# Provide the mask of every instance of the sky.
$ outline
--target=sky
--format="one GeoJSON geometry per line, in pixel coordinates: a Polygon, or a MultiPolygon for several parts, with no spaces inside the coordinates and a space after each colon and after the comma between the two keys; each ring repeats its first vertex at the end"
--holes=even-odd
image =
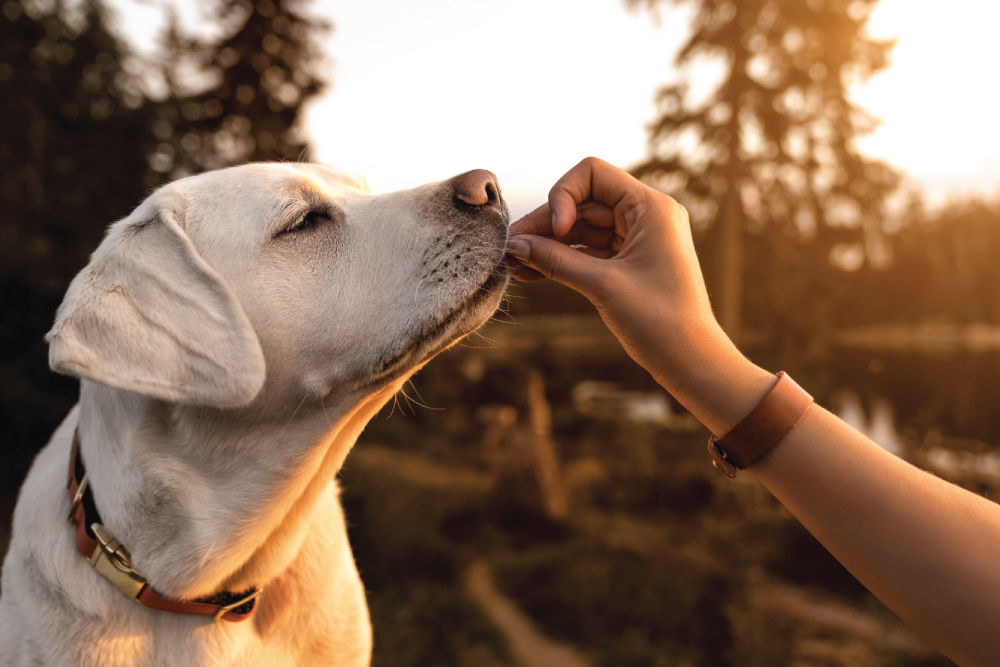
{"type": "Polygon", "coordinates": [[[981,0],[950,0],[947,4],[925,0],[882,0],[870,19],[869,32],[880,38],[897,38],[891,67],[854,92],[854,99],[883,120],[882,127],[859,143],[863,150],[900,166],[936,200],[951,194],[978,192],[1000,195],[1000,88],[997,84],[996,64],[1000,62],[1000,45],[996,28],[1000,21],[1000,3],[981,0]]]}
{"type": "Polygon", "coordinates": [[[309,111],[309,127],[319,161],[365,175],[374,191],[407,187],[479,167],[494,170],[515,215],[540,204],[553,181],[582,158],[593,154],[625,167],[644,156],[645,126],[653,115],[652,94],[668,78],[673,51],[686,33],[687,20],[665,20],[657,28],[647,15],[627,13],[619,0],[467,0],[377,3],[320,1],[316,8],[333,16],[337,27],[330,44],[334,65],[334,85],[329,94],[309,111]]]}
{"type": "MultiPolygon", "coordinates": [[[[628,12],[619,0],[315,0],[312,11],[333,20],[335,28],[325,44],[326,69],[333,85],[306,112],[306,130],[313,143],[315,159],[366,179],[375,192],[411,187],[477,168],[494,170],[515,216],[543,202],[550,184],[581,158],[593,154],[626,168],[640,161],[646,154],[646,127],[655,115],[655,90],[679,76],[672,66],[673,55],[687,34],[688,16],[683,10],[664,8],[656,18],[644,11],[628,12]]],[[[898,39],[889,69],[853,90],[854,98],[883,121],[881,127],[859,144],[865,152],[897,165],[936,202],[956,193],[1000,191],[1000,87],[992,84],[994,63],[1000,62],[1000,42],[993,33],[1000,20],[1000,5],[982,0],[951,0],[946,6],[927,0],[882,0],[871,18],[870,31],[877,37],[898,39]]],[[[154,5],[117,0],[128,34],[153,35],[157,12],[154,5]]],[[[197,23],[197,4],[187,1],[182,16],[197,23]]],[[[698,74],[694,86],[709,86],[711,77],[698,74]]]]}

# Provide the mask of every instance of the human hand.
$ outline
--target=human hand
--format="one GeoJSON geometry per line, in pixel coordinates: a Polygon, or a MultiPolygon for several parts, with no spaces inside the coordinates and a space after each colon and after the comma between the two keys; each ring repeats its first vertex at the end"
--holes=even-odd
{"type": "MultiPolygon", "coordinates": [[[[511,273],[521,281],[548,278],[564,284],[587,297],[630,356],[713,430],[739,418],[709,405],[712,397],[702,395],[718,390],[722,380],[749,365],[722,330],[713,315],[692,238],[687,210],[672,198],[649,187],[619,169],[597,158],[586,158],[564,175],[550,190],[548,202],[513,224],[508,245],[511,273]]],[[[773,377],[758,369],[744,374],[754,389],[773,377]]]]}

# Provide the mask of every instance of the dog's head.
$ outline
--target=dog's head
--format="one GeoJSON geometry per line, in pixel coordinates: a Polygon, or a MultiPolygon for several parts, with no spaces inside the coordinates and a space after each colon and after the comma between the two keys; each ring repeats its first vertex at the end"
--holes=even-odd
{"type": "Polygon", "coordinates": [[[493,174],[480,170],[406,191],[374,196],[356,182],[324,167],[306,164],[250,164],[182,179],[157,190],[128,217],[112,225],[88,265],[73,279],[48,337],[52,369],[173,402],[231,408],[252,402],[263,389],[293,400],[378,389],[403,376],[445,347],[482,324],[496,308],[508,278],[502,261],[509,216],[493,174]]]}

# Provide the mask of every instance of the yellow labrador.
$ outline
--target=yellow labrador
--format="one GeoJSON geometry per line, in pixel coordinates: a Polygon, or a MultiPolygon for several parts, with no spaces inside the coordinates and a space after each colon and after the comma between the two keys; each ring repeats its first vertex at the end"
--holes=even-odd
{"type": "Polygon", "coordinates": [[[4,568],[0,604],[0,665],[365,665],[370,659],[371,633],[363,590],[349,547],[334,477],[366,422],[419,366],[490,317],[509,279],[502,263],[509,215],[493,174],[479,169],[436,184],[378,196],[332,170],[309,164],[250,164],[182,179],[160,189],[110,229],[88,264],[72,282],[48,336],[51,368],[81,378],[80,400],[34,463],[20,493],[4,568]],[[73,439],[80,451],[71,467],[73,439]]]}

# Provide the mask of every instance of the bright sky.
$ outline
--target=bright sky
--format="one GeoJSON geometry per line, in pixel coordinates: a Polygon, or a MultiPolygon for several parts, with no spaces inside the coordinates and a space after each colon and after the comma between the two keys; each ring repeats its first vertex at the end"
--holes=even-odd
{"type": "Polygon", "coordinates": [[[947,4],[925,0],[882,0],[870,19],[869,31],[879,38],[898,38],[890,68],[856,91],[855,100],[884,120],[882,127],[861,143],[863,149],[901,167],[936,200],[950,193],[981,191],[991,194],[1000,193],[1000,88],[997,84],[996,66],[1000,61],[1000,42],[996,29],[1000,22],[1000,3],[982,0],[950,0],[947,4]]]}
{"type": "MultiPolygon", "coordinates": [[[[628,13],[621,0],[316,0],[313,10],[332,19],[336,26],[327,46],[333,84],[329,92],[309,110],[307,126],[318,160],[366,178],[375,192],[408,187],[480,167],[496,171],[515,215],[541,202],[552,182],[579,159],[591,153],[627,168],[645,156],[645,127],[654,116],[654,91],[672,76],[671,57],[687,32],[687,16],[675,9],[663,9],[658,26],[646,12],[628,13]]],[[[880,37],[898,37],[891,68],[856,90],[856,99],[884,121],[883,126],[861,144],[866,151],[900,166],[937,201],[949,192],[976,190],[996,193],[1000,184],[1000,91],[993,69],[1000,60],[1000,42],[994,32],[1000,21],[1000,5],[982,0],[952,0],[946,4],[912,0],[883,0],[872,17],[871,32],[880,37]]],[[[129,23],[151,10],[138,8],[133,0],[118,0],[129,23]]]]}
{"type": "Polygon", "coordinates": [[[309,126],[319,160],[366,176],[373,191],[395,189],[447,177],[475,167],[494,170],[514,213],[524,212],[543,200],[550,184],[580,159],[591,153],[623,166],[635,163],[644,153],[646,123],[653,117],[653,91],[668,77],[673,51],[686,32],[686,20],[665,21],[658,29],[646,14],[629,14],[620,0],[439,0],[435,2],[380,2],[320,0],[315,7],[333,17],[337,27],[329,48],[336,64],[332,91],[310,111],[309,126]]]}

